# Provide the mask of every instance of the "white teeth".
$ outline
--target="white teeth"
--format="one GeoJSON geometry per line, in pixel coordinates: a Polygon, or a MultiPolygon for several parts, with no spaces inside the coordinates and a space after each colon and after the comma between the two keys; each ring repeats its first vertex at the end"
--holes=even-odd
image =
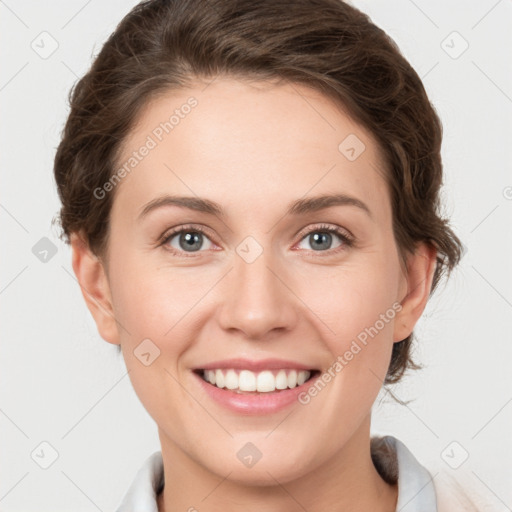
{"type": "Polygon", "coordinates": [[[285,371],[284,370],[280,370],[277,375],[276,378],[276,389],[283,390],[281,389],[286,389],[288,386],[288,379],[285,371]]]}
{"type": "Polygon", "coordinates": [[[303,372],[302,372],[298,374],[297,379],[297,385],[302,385],[307,379],[303,372]]]}
{"type": "Polygon", "coordinates": [[[296,387],[297,383],[297,372],[294,370],[292,370],[288,375],[288,386],[289,388],[293,388],[296,387]]]}
{"type": "Polygon", "coordinates": [[[301,385],[310,378],[311,372],[309,371],[283,370],[273,371],[267,370],[257,373],[247,370],[238,371],[234,369],[221,370],[220,368],[215,370],[205,370],[203,373],[204,379],[219,388],[225,388],[245,392],[273,392],[277,390],[291,389],[301,385]]]}
{"type": "Polygon", "coordinates": [[[225,377],[225,385],[227,389],[231,389],[232,390],[238,388],[238,377],[235,371],[233,370],[228,370],[225,377]]]}
{"type": "Polygon", "coordinates": [[[220,371],[219,369],[215,371],[215,383],[214,383],[217,387],[222,388],[225,386],[224,375],[221,370],[220,371]]]}
{"type": "Polygon", "coordinates": [[[239,389],[247,391],[256,391],[257,387],[257,383],[255,374],[252,371],[242,370],[239,375],[238,382],[239,389]]]}
{"type": "MultiPolygon", "coordinates": [[[[275,386],[275,379],[271,371],[262,371],[257,376],[257,392],[270,392],[275,391],[276,387],[275,386]]],[[[239,389],[243,391],[243,388],[239,389]]]]}

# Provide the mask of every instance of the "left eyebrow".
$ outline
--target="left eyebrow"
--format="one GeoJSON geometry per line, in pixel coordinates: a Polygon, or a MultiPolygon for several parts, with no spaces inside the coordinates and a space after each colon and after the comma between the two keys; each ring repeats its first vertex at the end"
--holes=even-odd
{"type": "MultiPolygon", "coordinates": [[[[365,212],[369,217],[373,219],[372,212],[366,204],[357,198],[344,194],[330,194],[300,199],[288,204],[287,214],[294,215],[302,215],[336,206],[350,206],[355,207],[365,212]]],[[[166,206],[176,206],[193,210],[221,217],[226,217],[223,208],[217,203],[210,200],[197,197],[165,195],[154,199],[143,206],[138,217],[139,221],[154,210],[166,206]]]]}
{"type": "Polygon", "coordinates": [[[308,213],[317,211],[335,206],[350,206],[358,208],[367,214],[370,218],[374,219],[371,211],[367,205],[359,199],[345,194],[330,194],[295,200],[289,207],[288,214],[297,215],[302,215],[308,213]]]}

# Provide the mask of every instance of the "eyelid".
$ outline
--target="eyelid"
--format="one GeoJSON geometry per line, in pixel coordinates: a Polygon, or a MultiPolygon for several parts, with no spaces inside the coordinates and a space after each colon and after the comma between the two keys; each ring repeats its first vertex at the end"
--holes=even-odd
{"type": "MultiPolygon", "coordinates": [[[[213,241],[210,233],[210,229],[205,226],[198,224],[182,224],[168,229],[162,234],[157,243],[157,246],[163,246],[167,244],[170,240],[180,233],[189,231],[192,232],[198,232],[204,234],[210,240],[212,244],[216,245],[213,241]]],[[[172,252],[176,252],[177,251],[173,248],[166,249],[172,252]]],[[[180,253],[187,254],[185,251],[180,251],[180,253]]],[[[190,255],[192,255],[195,253],[191,252],[190,255]]],[[[198,252],[204,252],[203,250],[198,252]]]]}
{"type": "Polygon", "coordinates": [[[321,223],[317,224],[310,225],[303,229],[298,232],[296,236],[300,237],[300,241],[302,241],[304,237],[314,232],[326,231],[334,233],[344,237],[352,242],[355,242],[355,237],[348,229],[332,224],[321,223]]]}
{"type": "Polygon", "coordinates": [[[209,236],[211,236],[211,230],[205,226],[198,224],[181,224],[168,229],[159,237],[159,243],[164,243],[171,237],[183,231],[199,232],[209,236]]]}

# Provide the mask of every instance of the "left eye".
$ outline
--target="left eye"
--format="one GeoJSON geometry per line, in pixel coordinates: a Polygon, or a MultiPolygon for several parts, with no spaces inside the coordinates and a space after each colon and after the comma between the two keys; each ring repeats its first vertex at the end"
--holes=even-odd
{"type": "Polygon", "coordinates": [[[311,231],[302,238],[301,242],[308,241],[310,245],[315,252],[324,251],[337,248],[344,244],[345,245],[350,245],[350,241],[348,237],[339,232],[335,229],[331,228],[322,228],[311,231]],[[334,235],[343,242],[338,244],[338,245],[332,248],[333,235],[334,235]]]}

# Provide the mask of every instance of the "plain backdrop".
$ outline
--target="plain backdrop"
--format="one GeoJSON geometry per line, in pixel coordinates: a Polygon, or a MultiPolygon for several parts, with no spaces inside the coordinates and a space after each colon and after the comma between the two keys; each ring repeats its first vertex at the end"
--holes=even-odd
{"type": "MultiPolygon", "coordinates": [[[[58,230],[50,224],[60,208],[52,172],[55,151],[68,110],[67,95],[73,83],[87,70],[94,55],[135,1],[121,0],[48,0],[44,2],[0,1],[0,58],[1,156],[0,221],[3,248],[0,275],[1,352],[0,361],[0,511],[114,511],[145,458],[160,447],[156,427],[134,393],[123,362],[113,346],[100,339],[72,272],[70,248],[58,239],[58,230]]],[[[399,406],[383,391],[374,408],[373,432],[395,434],[428,468],[444,467],[455,476],[464,474],[496,511],[511,510],[512,410],[512,264],[512,72],[512,3],[508,0],[449,1],[441,0],[389,0],[385,2],[359,0],[352,2],[391,35],[421,77],[444,126],[443,160],[445,169],[444,208],[467,251],[457,272],[435,293],[415,331],[418,339],[416,358],[426,366],[393,389],[398,398],[411,401],[399,406]]]]}

